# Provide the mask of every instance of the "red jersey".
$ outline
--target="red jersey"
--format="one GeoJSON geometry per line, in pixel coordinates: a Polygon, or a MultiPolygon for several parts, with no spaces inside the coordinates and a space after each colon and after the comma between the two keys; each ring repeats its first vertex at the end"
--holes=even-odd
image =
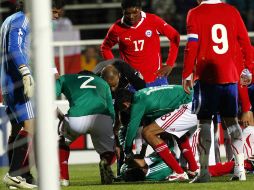
{"type": "Polygon", "coordinates": [[[239,79],[239,75],[237,71],[235,57],[236,50],[239,50],[239,44],[242,48],[245,61],[245,65],[251,72],[252,62],[251,45],[246,28],[237,9],[230,5],[223,3],[218,0],[209,1],[204,1],[197,7],[189,11],[187,18],[187,25],[188,41],[185,49],[185,53],[183,75],[183,79],[185,79],[193,72],[195,63],[195,73],[197,78],[202,81],[213,84],[237,83],[239,79]]]}
{"type": "Polygon", "coordinates": [[[142,18],[136,26],[128,26],[123,22],[123,18],[118,20],[112,25],[107,34],[105,38],[101,47],[102,56],[106,59],[110,59],[114,58],[111,49],[115,44],[118,44],[121,58],[126,62],[130,64],[133,68],[140,72],[144,78],[145,82],[151,82],[155,80],[156,76],[155,72],[161,68],[162,64],[162,60],[160,50],[160,41],[159,34],[166,36],[170,41],[170,48],[167,59],[166,64],[172,66],[173,66],[177,56],[180,39],[179,33],[171,26],[159,17],[153,14],[141,12],[142,18]]]}

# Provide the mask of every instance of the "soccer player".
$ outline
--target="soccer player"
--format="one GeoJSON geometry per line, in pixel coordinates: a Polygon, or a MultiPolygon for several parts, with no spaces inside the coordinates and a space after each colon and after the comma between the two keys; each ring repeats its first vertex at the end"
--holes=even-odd
{"type": "MultiPolygon", "coordinates": [[[[95,73],[100,75],[109,85],[110,86],[113,100],[115,99],[115,93],[117,89],[124,88],[128,89],[132,91],[136,91],[146,87],[146,85],[145,81],[138,76],[138,72],[137,72],[128,64],[122,60],[120,59],[110,59],[112,60],[103,61],[97,64],[96,68],[92,71],[95,73]]],[[[117,165],[117,173],[118,177],[120,174],[120,170],[121,166],[123,163],[124,155],[121,147],[118,140],[118,132],[120,127],[125,124],[124,120],[128,120],[129,116],[115,109],[116,115],[116,120],[114,128],[114,131],[116,139],[116,152],[118,164],[117,165]],[[121,116],[122,120],[122,124],[119,119],[121,116]]],[[[137,149],[138,151],[141,143],[142,145],[142,141],[138,140],[135,141],[140,143],[136,143],[137,149]]]]}
{"type": "MultiPolygon", "coordinates": [[[[165,164],[165,162],[154,152],[149,155],[143,159],[135,158],[134,159],[131,165],[124,164],[121,169],[121,176],[122,174],[124,180],[128,182],[141,181],[162,181],[167,180],[169,175],[170,176],[173,172],[173,170],[165,164]]],[[[216,165],[210,166],[208,168],[210,175],[215,177],[224,175],[229,174],[234,171],[234,166],[235,162],[233,161],[227,161],[229,162],[221,163],[217,163],[216,165]]],[[[252,172],[254,171],[254,161],[251,159],[248,159],[244,160],[244,166],[247,171],[252,172]]]]}
{"type": "MultiPolygon", "coordinates": [[[[196,113],[199,120],[198,128],[200,129],[199,141],[198,148],[200,155],[201,173],[191,182],[206,182],[210,181],[210,176],[208,170],[208,158],[211,142],[210,127],[212,116],[219,112],[226,127],[231,137],[231,141],[235,158],[235,170],[234,174],[240,180],[246,180],[246,176],[244,170],[242,132],[237,119],[238,101],[237,97],[238,93],[237,88],[237,84],[239,80],[239,75],[237,71],[234,56],[236,52],[236,46],[241,45],[245,62],[245,66],[251,71],[252,64],[251,46],[247,31],[239,13],[235,8],[218,0],[198,0],[199,6],[189,11],[187,18],[187,26],[188,40],[185,51],[183,74],[183,86],[186,92],[190,94],[190,88],[192,88],[192,82],[191,77],[194,72],[195,78],[193,105],[193,113],[196,113]]],[[[251,80],[251,76],[247,70],[241,74],[241,83],[246,86],[251,80]]]]}
{"type": "MultiPolygon", "coordinates": [[[[32,104],[30,99],[33,95],[34,83],[29,64],[30,58],[28,54],[30,46],[30,31],[29,18],[24,9],[24,5],[23,1],[17,1],[17,12],[6,19],[2,25],[0,34],[1,38],[1,45],[0,49],[1,53],[1,88],[3,97],[3,101],[12,124],[16,129],[12,129],[12,133],[8,141],[9,147],[13,145],[9,151],[10,166],[9,171],[4,178],[4,183],[8,186],[14,186],[20,188],[33,188],[37,186],[30,183],[33,183],[33,178],[30,173],[30,168],[28,160],[29,151],[32,145],[33,126],[32,126],[34,115],[32,104]]],[[[64,4],[64,0],[52,0],[52,19],[57,19],[60,15],[64,4]]]]}
{"type": "Polygon", "coordinates": [[[82,134],[90,133],[95,149],[100,156],[100,171],[102,184],[108,184],[112,183],[113,177],[113,173],[110,166],[114,159],[114,143],[113,124],[115,117],[115,115],[112,98],[109,86],[103,79],[91,72],[87,71],[83,71],[78,74],[62,75],[56,82],[56,93],[58,97],[62,92],[66,97],[70,106],[67,117],[65,117],[65,125],[61,126],[60,133],[63,137],[60,141],[60,169],[65,170],[67,172],[61,171],[61,174],[66,176],[61,176],[62,180],[65,180],[65,185],[68,186],[68,166],[61,165],[63,162],[68,163],[69,149],[69,144],[82,134]]]}
{"type": "Polygon", "coordinates": [[[137,71],[136,71],[127,63],[120,59],[110,59],[112,60],[103,61],[97,64],[93,72],[100,75],[109,85],[111,89],[113,98],[114,98],[114,93],[117,89],[121,88],[125,88],[136,91],[146,87],[146,84],[144,80],[139,77],[137,71]]]}
{"type": "Polygon", "coordinates": [[[172,69],[177,56],[180,39],[178,32],[171,26],[159,17],[153,14],[146,13],[142,11],[141,0],[122,0],[121,6],[122,4],[123,17],[115,22],[110,28],[101,46],[102,56],[106,59],[110,59],[114,58],[111,48],[118,43],[121,60],[122,59],[129,64],[142,75],[144,79],[147,83],[152,83],[149,85],[158,86],[164,84],[168,84],[167,77],[170,73],[172,69]],[[160,40],[159,35],[165,35],[170,41],[170,48],[166,65],[163,65],[160,50],[160,40]]]}
{"type": "Polygon", "coordinates": [[[152,87],[140,90],[133,95],[131,92],[123,89],[118,91],[115,106],[118,107],[120,111],[125,111],[130,112],[130,118],[124,142],[124,150],[127,160],[132,154],[132,144],[140,125],[142,118],[148,121],[152,121],[142,129],[142,136],[151,147],[158,153],[168,166],[172,168],[175,172],[169,179],[170,181],[188,179],[187,175],[179,165],[169,150],[168,147],[162,139],[157,136],[165,132],[171,134],[175,137],[179,147],[182,151],[184,157],[189,165],[189,169],[194,173],[198,168],[189,144],[189,140],[185,134],[191,127],[195,127],[197,124],[197,120],[195,114],[190,114],[190,105],[183,105],[190,103],[193,95],[187,95],[181,86],[177,85],[166,85],[158,87],[152,87]]]}

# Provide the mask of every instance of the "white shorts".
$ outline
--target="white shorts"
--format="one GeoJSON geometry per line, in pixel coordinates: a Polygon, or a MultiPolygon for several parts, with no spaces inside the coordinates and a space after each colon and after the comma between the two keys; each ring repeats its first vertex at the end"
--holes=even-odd
{"type": "Polygon", "coordinates": [[[159,118],[158,117],[155,121],[162,129],[168,133],[172,134],[178,137],[179,138],[181,137],[187,132],[194,127],[196,127],[198,122],[196,114],[191,114],[191,103],[183,105],[182,105],[177,109],[174,111],[164,115],[159,118]]]}
{"type": "Polygon", "coordinates": [[[113,122],[110,116],[99,114],[95,115],[91,115],[78,117],[70,117],[66,118],[67,123],[68,122],[67,126],[66,123],[61,131],[62,135],[67,139],[67,141],[73,142],[76,138],[82,134],[90,133],[93,144],[96,151],[100,154],[110,151],[111,152],[115,151],[114,150],[114,141],[113,126],[113,122]]]}

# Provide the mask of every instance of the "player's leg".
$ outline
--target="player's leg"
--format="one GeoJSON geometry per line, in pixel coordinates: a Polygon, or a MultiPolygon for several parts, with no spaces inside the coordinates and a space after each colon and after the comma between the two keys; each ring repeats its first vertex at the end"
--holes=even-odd
{"type": "Polygon", "coordinates": [[[191,114],[191,103],[189,104],[180,106],[179,108],[172,112],[164,115],[161,117],[155,120],[155,121],[158,125],[158,126],[168,133],[173,135],[174,136],[179,148],[180,148],[182,154],[186,161],[188,162],[189,166],[190,173],[197,173],[198,167],[198,166],[191,148],[189,143],[189,139],[186,135],[186,133],[197,126],[197,118],[195,114],[191,114]]]}
{"type": "Polygon", "coordinates": [[[175,178],[169,179],[170,181],[177,180],[184,180],[188,179],[188,176],[187,175],[176,160],[174,156],[169,149],[167,145],[159,136],[160,134],[164,133],[164,130],[155,122],[154,122],[149,125],[145,127],[144,128],[142,134],[144,138],[147,142],[164,161],[171,169],[175,171],[176,175],[177,174],[175,178]]]}
{"type": "Polygon", "coordinates": [[[197,146],[199,154],[200,169],[200,173],[199,174],[191,183],[195,183],[206,182],[210,181],[210,175],[208,170],[209,162],[209,158],[211,143],[211,134],[210,130],[212,117],[216,112],[217,114],[218,103],[219,105],[218,97],[219,95],[217,86],[204,83],[197,81],[194,86],[194,92],[192,108],[193,113],[196,113],[199,121],[198,126],[199,133],[197,146]]]}
{"type": "Polygon", "coordinates": [[[80,134],[77,133],[72,130],[70,126],[68,121],[68,117],[63,116],[63,117],[57,118],[61,119],[59,122],[58,127],[59,141],[58,139],[59,149],[59,156],[60,176],[60,185],[63,186],[68,186],[70,185],[69,180],[68,159],[69,161],[70,150],[69,146],[80,134]]]}
{"type": "Polygon", "coordinates": [[[12,97],[14,96],[8,95],[4,96],[5,102],[12,113],[13,117],[14,115],[18,124],[22,123],[22,129],[18,133],[13,145],[14,148],[11,162],[9,170],[4,179],[4,183],[5,183],[9,186],[13,186],[21,188],[33,188],[37,186],[30,184],[34,182],[34,180],[30,173],[29,155],[32,151],[33,131],[34,125],[33,127],[33,122],[34,114],[32,105],[31,101],[22,95],[23,91],[19,91],[18,96],[12,97]],[[23,180],[25,176],[28,181],[23,180]]]}
{"type": "Polygon", "coordinates": [[[222,96],[220,108],[220,112],[222,117],[222,121],[227,129],[229,136],[230,134],[231,140],[231,145],[235,160],[235,165],[234,176],[236,176],[231,179],[247,180],[246,179],[244,167],[244,154],[243,152],[244,148],[242,130],[239,124],[238,123],[237,115],[238,111],[238,95],[237,84],[229,84],[227,85],[222,87],[223,96],[222,96]]]}
{"type": "Polygon", "coordinates": [[[95,115],[95,117],[92,124],[90,129],[89,129],[94,147],[100,156],[101,161],[100,161],[99,165],[101,178],[101,183],[104,184],[110,184],[113,182],[114,176],[111,166],[115,160],[116,159],[115,152],[114,144],[115,144],[113,129],[113,122],[110,116],[97,114],[99,115],[95,115]]]}

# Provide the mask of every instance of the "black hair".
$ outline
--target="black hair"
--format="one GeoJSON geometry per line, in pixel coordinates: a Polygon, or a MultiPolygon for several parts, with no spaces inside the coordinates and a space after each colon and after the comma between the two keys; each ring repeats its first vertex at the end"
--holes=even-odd
{"type": "Polygon", "coordinates": [[[140,168],[130,168],[126,170],[123,176],[124,181],[129,182],[140,181],[144,181],[145,179],[145,175],[144,171],[140,168]]]}
{"type": "Polygon", "coordinates": [[[24,12],[25,10],[24,0],[18,0],[16,3],[16,10],[17,12],[21,11],[24,12]]]}
{"type": "Polygon", "coordinates": [[[92,75],[97,76],[96,74],[90,71],[86,70],[81,70],[83,71],[78,72],[78,74],[88,75],[92,75]]]}
{"type": "Polygon", "coordinates": [[[134,93],[129,91],[129,90],[121,88],[115,91],[115,108],[120,111],[120,112],[124,110],[125,107],[123,103],[125,102],[129,102],[132,103],[134,95],[134,93]]]}
{"type": "Polygon", "coordinates": [[[52,0],[52,8],[61,9],[65,6],[65,0],[52,0]]]}
{"type": "MultiPolygon", "coordinates": [[[[65,6],[65,0],[52,0],[52,8],[61,9],[65,6]]],[[[25,4],[24,0],[18,0],[16,3],[16,9],[17,13],[19,11],[25,12],[25,4]]]]}
{"type": "Polygon", "coordinates": [[[142,6],[141,0],[122,0],[121,7],[122,5],[122,9],[124,9],[124,10],[128,8],[135,7],[141,8],[142,6]]]}

